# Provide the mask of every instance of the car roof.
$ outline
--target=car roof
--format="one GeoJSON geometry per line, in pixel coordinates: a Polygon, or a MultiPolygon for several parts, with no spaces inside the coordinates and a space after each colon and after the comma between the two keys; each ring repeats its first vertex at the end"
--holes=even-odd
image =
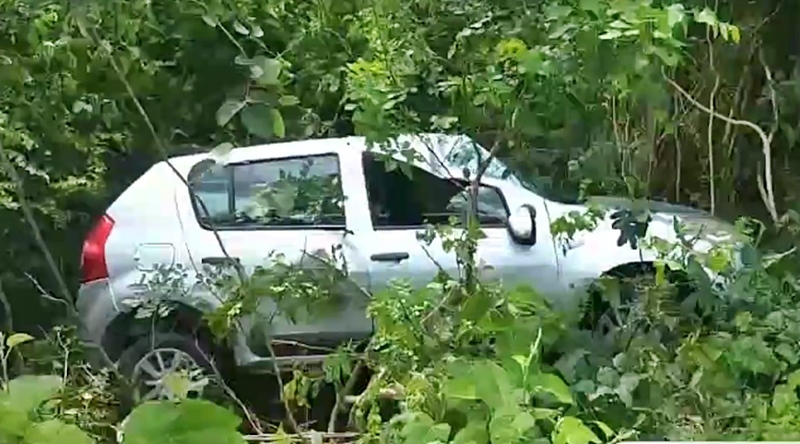
{"type": "MultiPolygon", "coordinates": [[[[308,139],[299,141],[281,142],[233,148],[226,157],[226,163],[233,164],[305,155],[336,153],[353,150],[389,153],[399,160],[407,160],[407,156],[403,153],[409,149],[415,152],[413,164],[432,171],[448,169],[445,160],[449,152],[458,145],[471,142],[467,136],[435,133],[424,133],[416,135],[401,135],[386,144],[369,146],[365,137],[353,136],[334,138],[308,139]]],[[[193,166],[210,157],[208,152],[171,157],[168,161],[186,178],[193,166]]]]}

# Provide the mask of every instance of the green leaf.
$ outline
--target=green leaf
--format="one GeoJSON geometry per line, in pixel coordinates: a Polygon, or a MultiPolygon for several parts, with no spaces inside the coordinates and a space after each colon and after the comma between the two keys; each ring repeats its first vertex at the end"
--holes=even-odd
{"type": "Polygon", "coordinates": [[[490,444],[489,435],[486,429],[485,422],[481,422],[469,421],[465,427],[458,431],[451,442],[451,444],[490,444]]]}
{"type": "Polygon", "coordinates": [[[403,442],[409,444],[417,444],[438,442],[447,443],[451,430],[450,424],[442,423],[434,424],[434,421],[427,415],[423,413],[415,413],[404,425],[400,433],[403,438],[403,442]]]}
{"type": "Polygon", "coordinates": [[[736,25],[728,25],[728,29],[730,33],[731,39],[734,43],[739,43],[741,39],[741,35],[740,30],[736,25]]]}
{"type": "Polygon", "coordinates": [[[30,419],[29,412],[24,412],[18,410],[7,402],[0,401],[0,427],[0,442],[18,442],[22,439],[32,423],[30,419]]]}
{"type": "Polygon", "coordinates": [[[300,101],[296,96],[292,95],[284,95],[279,98],[279,102],[281,106],[293,106],[297,105],[301,102],[300,101]]]}
{"type": "Polygon", "coordinates": [[[511,408],[501,409],[494,414],[489,424],[489,432],[492,443],[507,443],[520,442],[526,433],[536,425],[536,420],[528,411],[521,410],[516,406],[511,408]]]}
{"type": "Polygon", "coordinates": [[[512,387],[507,371],[494,362],[486,360],[487,361],[479,361],[474,365],[470,375],[476,388],[476,393],[482,401],[494,409],[498,409],[510,404],[514,404],[512,387]]]}
{"type": "Polygon", "coordinates": [[[262,55],[258,55],[252,59],[253,64],[251,67],[251,76],[259,84],[263,86],[273,86],[279,84],[279,78],[282,66],[280,61],[262,55]]]}
{"type": "Polygon", "coordinates": [[[616,39],[622,36],[622,32],[618,29],[609,29],[598,37],[601,40],[609,40],[616,39]]]}
{"type": "Polygon", "coordinates": [[[631,407],[633,402],[633,393],[642,378],[639,374],[627,373],[620,376],[619,386],[614,390],[627,407],[631,407]]]}
{"type": "Polygon", "coordinates": [[[94,444],[94,440],[87,434],[75,425],[64,423],[58,420],[48,420],[40,423],[34,423],[32,427],[26,432],[24,442],[27,444],[60,444],[64,443],[75,444],[94,444]]]}
{"type": "Polygon", "coordinates": [[[603,432],[604,435],[607,440],[611,439],[615,434],[613,430],[608,425],[601,421],[597,420],[595,421],[591,421],[591,423],[597,425],[599,429],[603,432]]]}
{"type": "Polygon", "coordinates": [[[277,138],[281,138],[285,137],[285,124],[282,115],[279,110],[275,108],[271,108],[270,111],[271,116],[273,125],[273,132],[277,138]]]}
{"type": "Polygon", "coordinates": [[[24,375],[11,380],[8,384],[8,390],[5,392],[0,392],[0,403],[7,403],[11,408],[21,412],[27,413],[35,410],[39,405],[55,396],[62,386],[62,381],[60,377],[52,375],[24,375]]]}
{"type": "Polygon", "coordinates": [[[274,124],[272,120],[273,117],[270,106],[262,103],[256,103],[248,105],[242,112],[240,116],[242,124],[249,133],[262,138],[268,139],[272,137],[274,133],[274,124]]]}
{"type": "Polygon", "coordinates": [[[547,373],[541,373],[531,378],[530,382],[532,391],[535,392],[545,392],[554,396],[557,401],[566,404],[573,404],[573,398],[568,386],[558,375],[547,373]]]}
{"type": "Polygon", "coordinates": [[[571,416],[567,416],[560,419],[553,432],[552,440],[554,444],[582,444],[597,443],[601,442],[594,432],[583,423],[580,419],[571,416]]]}
{"type": "Polygon", "coordinates": [[[447,397],[455,399],[474,400],[478,400],[477,389],[470,375],[461,375],[463,376],[458,376],[445,382],[444,389],[444,393],[447,397]]]}
{"type": "Polygon", "coordinates": [[[250,31],[241,23],[239,21],[235,21],[233,25],[233,29],[238,33],[244,35],[249,35],[250,31]]]}
{"type": "Polygon", "coordinates": [[[228,99],[220,106],[216,113],[216,121],[219,126],[225,126],[246,104],[246,102],[238,99],[228,99]]]}
{"type": "Polygon", "coordinates": [[[579,5],[580,9],[591,12],[596,13],[600,12],[600,4],[599,0],[580,0],[579,5]]]}
{"type": "Polygon", "coordinates": [[[217,444],[244,444],[245,440],[237,431],[241,421],[236,415],[224,408],[204,400],[187,399],[179,403],[169,402],[152,402],[139,405],[127,418],[123,431],[123,444],[152,444],[158,442],[164,442],[165,437],[169,437],[170,444],[189,444],[201,442],[207,442],[217,444]]]}
{"type": "Polygon", "coordinates": [[[712,10],[706,7],[695,16],[695,21],[699,23],[705,24],[714,28],[716,28],[718,24],[718,20],[716,14],[712,10]]]}
{"type": "Polygon", "coordinates": [[[207,15],[202,15],[202,19],[208,26],[215,27],[219,24],[218,23],[217,19],[211,16],[207,15]]]}
{"type": "Polygon", "coordinates": [[[6,346],[8,349],[12,349],[17,346],[23,343],[31,341],[35,339],[34,337],[28,334],[24,333],[16,333],[9,336],[6,340],[6,346]]]}
{"type": "Polygon", "coordinates": [[[668,27],[671,29],[675,27],[678,24],[684,21],[685,17],[685,10],[684,6],[680,3],[676,3],[667,7],[667,17],[668,27]]]}

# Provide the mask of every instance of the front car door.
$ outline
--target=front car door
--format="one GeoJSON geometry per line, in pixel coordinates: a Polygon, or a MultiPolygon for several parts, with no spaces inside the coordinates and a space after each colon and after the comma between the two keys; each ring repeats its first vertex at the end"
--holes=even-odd
{"type": "MultiPolygon", "coordinates": [[[[378,288],[393,278],[405,278],[417,289],[429,283],[439,269],[454,275],[458,272],[455,253],[444,248],[441,239],[437,238],[429,246],[418,240],[417,235],[425,230],[428,224],[447,224],[452,216],[464,221],[467,205],[467,181],[451,176],[447,177],[420,167],[410,167],[410,176],[400,168],[388,169],[378,156],[368,152],[363,154],[365,181],[370,207],[373,232],[362,239],[374,239],[360,250],[385,256],[385,261],[372,260],[369,265],[372,288],[378,288]]],[[[478,196],[478,214],[485,237],[478,241],[477,256],[478,263],[487,266],[482,273],[486,279],[501,279],[506,285],[527,284],[544,292],[560,288],[551,245],[546,242],[538,242],[533,245],[520,245],[511,238],[506,225],[510,209],[527,202],[509,201],[500,187],[482,184],[478,196]]],[[[541,224],[545,217],[543,213],[536,222],[541,224]]]]}
{"type": "Polygon", "coordinates": [[[350,284],[337,289],[338,303],[332,306],[314,298],[325,297],[324,291],[314,293],[313,289],[289,279],[273,279],[268,271],[257,271],[251,281],[260,300],[256,315],[244,318],[242,323],[244,338],[253,360],[265,356],[266,340],[273,340],[273,347],[288,354],[301,354],[296,350],[279,344],[294,343],[332,346],[341,341],[370,336],[373,326],[365,314],[367,297],[361,290],[368,286],[368,271],[365,259],[349,240],[350,227],[358,218],[351,202],[344,198],[342,190],[353,187],[347,174],[342,174],[340,153],[320,149],[305,151],[305,155],[236,160],[236,150],[228,164],[207,170],[199,177],[190,177],[197,200],[202,200],[210,214],[206,218],[196,200],[192,206],[189,199],[178,200],[192,208],[182,208],[181,214],[194,216],[183,224],[187,243],[196,270],[226,261],[212,228],[216,230],[229,256],[240,263],[250,276],[260,267],[275,266],[275,260],[306,270],[315,270],[329,277],[329,263],[346,264],[350,284]],[[303,309],[314,300],[311,314],[303,309]]]}

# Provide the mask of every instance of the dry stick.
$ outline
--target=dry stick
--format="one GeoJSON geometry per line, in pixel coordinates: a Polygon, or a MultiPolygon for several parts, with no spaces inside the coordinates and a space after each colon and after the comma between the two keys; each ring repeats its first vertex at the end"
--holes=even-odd
{"type": "MultiPolygon", "coordinates": [[[[189,183],[170,161],[167,149],[158,135],[152,122],[115,59],[109,47],[103,43],[93,26],[91,34],[83,21],[80,17],[77,23],[83,35],[91,40],[104,50],[114,71],[124,86],[137,111],[143,119],[164,161],[171,170],[187,188],[194,197],[193,192],[189,183]]],[[[261,430],[260,425],[251,416],[244,404],[224,382],[222,382],[230,396],[242,407],[252,426],[257,430],[261,430]]],[[[273,349],[268,342],[268,349],[280,387],[283,387],[283,382],[273,349]]],[[[231,258],[217,230],[212,227],[212,232],[219,247],[224,257],[230,260],[231,258]]],[[[298,426],[287,400],[281,396],[290,424],[298,432],[298,426]]],[[[241,282],[247,282],[247,276],[241,267],[234,267],[241,282]]],[[[199,201],[203,212],[207,217],[209,213],[203,202],[199,201]]]]}
{"type": "Polygon", "coordinates": [[[716,95],[720,86],[720,76],[715,67],[714,50],[713,43],[711,39],[711,26],[706,28],[706,40],[708,44],[708,49],[709,65],[711,70],[715,75],[714,83],[711,91],[709,95],[709,103],[708,107],[710,111],[708,119],[707,134],[707,149],[709,168],[709,185],[710,211],[712,215],[716,215],[716,182],[714,178],[715,168],[713,134],[714,114],[716,113],[715,104],[716,95]]]}
{"type": "MultiPolygon", "coordinates": [[[[2,286],[2,279],[0,279],[0,302],[4,308],[5,319],[1,319],[5,325],[1,326],[6,330],[7,334],[13,334],[14,332],[13,313],[11,305],[2,286]]],[[[15,347],[10,352],[14,354],[15,359],[12,363],[14,367],[12,370],[18,374],[22,369],[23,364],[22,355],[19,349],[15,347]]],[[[9,375],[5,374],[0,382],[0,386],[8,383],[7,379],[9,375]]],[[[2,328],[0,331],[2,334],[2,328]]],[[[2,336],[0,333],[0,339],[2,336]]]]}
{"type": "Polygon", "coordinates": [[[353,388],[364,365],[360,360],[350,375],[345,385],[341,391],[337,393],[335,403],[332,409],[327,429],[328,433],[334,433],[335,429],[336,421],[339,411],[342,410],[347,395],[353,388]]]}
{"type": "Polygon", "coordinates": [[[10,303],[3,289],[2,285],[2,281],[0,278],[0,302],[4,311],[5,319],[1,319],[5,325],[3,326],[9,334],[14,333],[13,314],[12,308],[10,303]]]}
{"type": "Polygon", "coordinates": [[[712,110],[699,102],[674,81],[664,73],[662,73],[666,81],[690,102],[696,107],[714,117],[734,125],[747,127],[753,130],[757,134],[761,141],[762,147],[762,152],[765,159],[764,176],[763,184],[760,175],[757,181],[763,202],[768,211],[773,222],[777,224],[779,220],[775,203],[772,173],[771,148],[771,137],[761,128],[755,123],[745,120],[733,119],[712,110]]]}

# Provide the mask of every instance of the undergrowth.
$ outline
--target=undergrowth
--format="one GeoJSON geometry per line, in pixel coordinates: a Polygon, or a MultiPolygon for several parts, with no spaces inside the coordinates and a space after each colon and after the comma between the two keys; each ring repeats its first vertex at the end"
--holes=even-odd
{"type": "MultiPolygon", "coordinates": [[[[782,268],[783,257],[764,254],[750,244],[716,246],[706,254],[694,253],[690,239],[680,236],[677,243],[648,239],[663,254],[654,276],[638,301],[626,305],[619,285],[604,285],[604,297],[621,315],[612,328],[588,330],[577,326],[579,319],[551,309],[546,299],[528,287],[508,288],[463,271],[455,277],[443,273],[423,289],[415,289],[400,281],[372,298],[368,312],[377,325],[374,337],[355,354],[353,343],[331,354],[321,371],[297,367],[279,394],[291,410],[314,405],[321,386],[332,386],[338,394],[331,415],[344,421],[330,420],[328,432],[355,431],[350,440],[366,443],[497,443],[534,442],[564,444],[610,443],[632,439],[665,440],[790,440],[798,438],[800,364],[800,281],[782,268]],[[691,293],[675,304],[673,285],[662,270],[678,267],[692,279],[691,293]],[[359,371],[372,375],[362,393],[351,393],[359,371]],[[716,276],[712,281],[703,267],[712,270],[716,276]]],[[[174,442],[244,443],[244,420],[228,409],[204,400],[185,399],[144,403],[133,410],[126,419],[116,418],[118,385],[113,371],[97,372],[85,364],[71,328],[63,327],[38,340],[23,333],[2,336],[3,391],[0,395],[0,441],[12,443],[91,442],[158,443],[169,437],[174,442]]],[[[272,279],[260,279],[263,285],[302,285],[311,301],[316,303],[325,291],[309,292],[308,277],[283,264],[272,279]]],[[[208,316],[210,322],[234,328],[238,316],[226,305],[208,316]]],[[[435,232],[456,248],[475,241],[452,230],[435,232]]],[[[269,439],[293,442],[301,435],[288,433],[287,422],[278,422],[269,439]]],[[[266,288],[233,288],[229,280],[221,288],[239,291],[240,305],[266,288]]],[[[304,437],[318,443],[324,434],[299,425],[304,437]]],[[[278,300],[296,310],[301,300],[278,300]]]]}

